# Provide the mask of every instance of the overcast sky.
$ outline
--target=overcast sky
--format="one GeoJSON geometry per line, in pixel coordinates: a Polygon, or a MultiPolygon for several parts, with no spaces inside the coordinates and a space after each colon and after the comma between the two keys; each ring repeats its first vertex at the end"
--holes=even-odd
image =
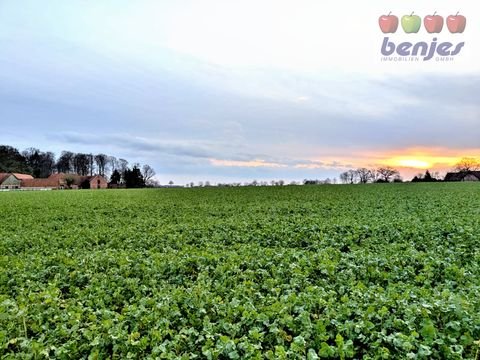
{"type": "MultiPolygon", "coordinates": [[[[403,167],[427,167],[445,171],[461,156],[480,156],[480,11],[475,1],[431,0],[371,1],[241,0],[193,1],[54,0],[36,1],[0,0],[0,142],[23,149],[32,146],[58,153],[62,150],[100,152],[151,165],[156,169],[160,182],[233,181],[335,177],[347,167],[389,165],[399,166],[406,178],[422,170],[403,167]],[[378,27],[378,17],[391,11],[400,17],[413,11],[423,17],[436,11],[445,17],[458,11],[467,17],[467,28],[464,34],[450,34],[447,30],[435,35],[440,41],[466,42],[462,52],[451,62],[386,63],[381,61],[380,47],[385,36],[378,27]]],[[[418,34],[406,34],[401,30],[389,37],[396,42],[432,41],[433,37],[422,28],[418,34]]]]}

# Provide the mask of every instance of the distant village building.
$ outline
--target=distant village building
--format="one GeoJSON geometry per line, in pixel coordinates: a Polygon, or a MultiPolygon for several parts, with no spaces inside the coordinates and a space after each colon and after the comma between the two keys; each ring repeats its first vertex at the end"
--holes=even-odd
{"type": "Polygon", "coordinates": [[[108,188],[108,183],[106,179],[100,175],[90,176],[81,176],[74,174],[66,174],[62,173],[50,175],[48,178],[34,178],[30,175],[13,173],[0,173],[0,189],[6,190],[17,189],[31,190],[44,189],[54,190],[63,189],[104,189],[108,188]]]}
{"type": "Polygon", "coordinates": [[[453,172],[447,173],[444,180],[447,181],[480,181],[480,171],[465,171],[463,172],[453,172]]]}
{"type": "Polygon", "coordinates": [[[14,173],[0,173],[0,189],[19,189],[21,186],[22,181],[26,180],[30,180],[34,178],[30,175],[14,173]]]}
{"type": "Polygon", "coordinates": [[[108,183],[106,179],[99,175],[91,176],[82,176],[71,174],[57,173],[59,174],[53,174],[46,178],[29,179],[22,181],[21,188],[33,189],[37,188],[60,189],[104,189],[108,188],[108,183]]]}

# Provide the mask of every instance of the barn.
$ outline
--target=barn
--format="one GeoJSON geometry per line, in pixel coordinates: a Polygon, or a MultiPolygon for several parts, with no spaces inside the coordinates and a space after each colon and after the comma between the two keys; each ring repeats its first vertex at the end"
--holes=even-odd
{"type": "Polygon", "coordinates": [[[453,172],[447,173],[446,178],[445,176],[445,181],[480,181],[480,171],[466,171],[462,172],[453,172]]]}
{"type": "Polygon", "coordinates": [[[91,176],[81,176],[74,174],[69,174],[60,173],[56,174],[53,174],[46,178],[27,179],[22,181],[21,187],[25,189],[32,189],[32,190],[41,188],[44,189],[105,189],[108,187],[108,183],[105,178],[99,175],[91,176]]]}
{"type": "Polygon", "coordinates": [[[34,178],[31,175],[15,173],[0,173],[0,189],[19,189],[21,186],[23,180],[29,180],[34,178]]]}

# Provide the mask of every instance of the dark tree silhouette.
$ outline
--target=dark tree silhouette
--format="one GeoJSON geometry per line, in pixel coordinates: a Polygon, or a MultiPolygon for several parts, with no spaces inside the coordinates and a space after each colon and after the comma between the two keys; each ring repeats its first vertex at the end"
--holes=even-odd
{"type": "Polygon", "coordinates": [[[69,151],[62,151],[61,155],[60,156],[57,161],[56,167],[58,172],[61,173],[71,173],[73,170],[74,165],[73,167],[74,158],[75,154],[69,151]]]}
{"type": "Polygon", "coordinates": [[[26,173],[30,173],[30,169],[29,169],[25,158],[16,148],[6,145],[0,145],[0,172],[11,172],[26,173]]]}
{"type": "Polygon", "coordinates": [[[104,176],[105,176],[107,164],[108,164],[109,157],[107,155],[103,154],[99,154],[95,155],[95,163],[96,163],[99,175],[104,176]]]}
{"type": "Polygon", "coordinates": [[[114,170],[110,178],[110,183],[113,184],[117,185],[121,183],[121,175],[119,171],[118,170],[114,170]]]}
{"type": "Polygon", "coordinates": [[[140,188],[145,187],[145,183],[139,166],[138,164],[135,164],[132,169],[126,169],[124,173],[125,184],[127,188],[140,188]]]}
{"type": "Polygon", "coordinates": [[[392,178],[396,175],[400,175],[399,174],[398,170],[388,166],[384,167],[381,167],[377,169],[377,173],[382,181],[383,182],[390,182],[392,178]]]}
{"type": "Polygon", "coordinates": [[[460,160],[455,166],[455,170],[459,172],[464,172],[475,171],[480,170],[480,162],[478,159],[465,157],[460,160]]]}
{"type": "Polygon", "coordinates": [[[142,167],[142,172],[143,180],[145,185],[149,185],[150,182],[155,175],[156,175],[155,171],[150,165],[146,164],[142,167]]]}

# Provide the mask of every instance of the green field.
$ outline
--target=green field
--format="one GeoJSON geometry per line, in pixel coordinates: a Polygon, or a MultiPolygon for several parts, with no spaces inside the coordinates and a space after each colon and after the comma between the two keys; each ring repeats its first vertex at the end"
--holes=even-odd
{"type": "Polygon", "coordinates": [[[480,183],[437,184],[387,184],[383,185],[220,188],[138,190],[22,192],[0,193],[0,358],[106,358],[215,359],[418,358],[475,359],[480,338],[480,183]]]}

